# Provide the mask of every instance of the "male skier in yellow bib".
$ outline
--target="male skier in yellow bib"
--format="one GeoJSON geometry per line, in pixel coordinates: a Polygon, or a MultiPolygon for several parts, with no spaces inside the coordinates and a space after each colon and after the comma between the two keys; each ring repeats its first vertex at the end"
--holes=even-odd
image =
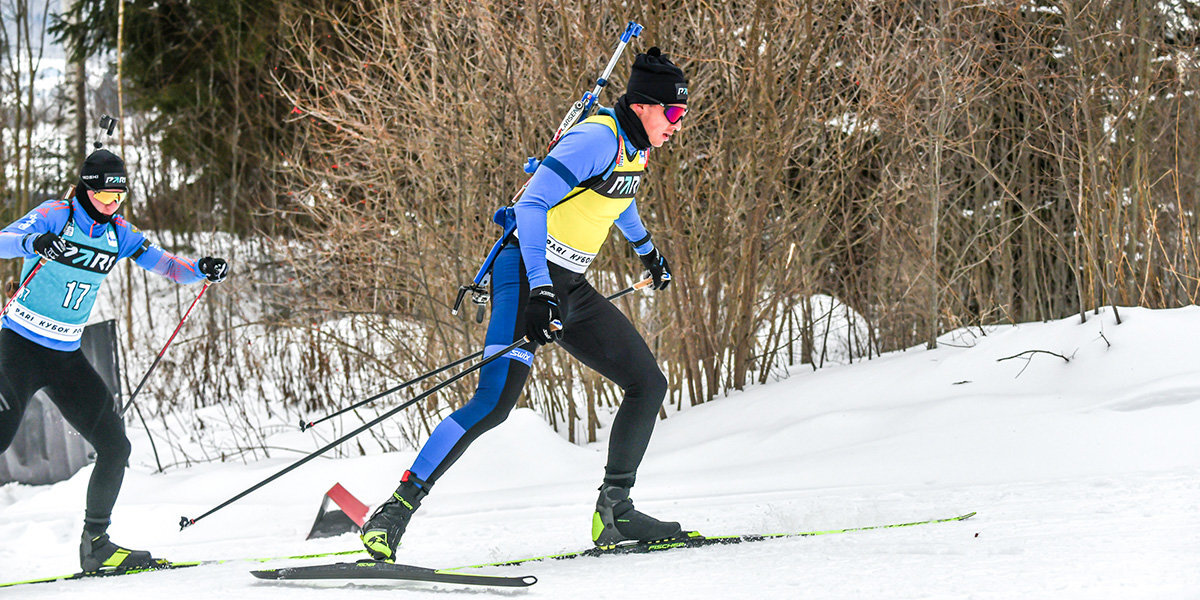
{"type": "Polygon", "coordinates": [[[602,547],[629,540],[646,542],[671,539],[684,535],[678,522],[662,522],[635,509],[629,496],[668,385],[647,344],[625,316],[586,281],[584,274],[615,223],[630,243],[653,279],[655,291],[665,289],[671,281],[670,266],[641,222],[634,199],[646,166],[648,150],[660,147],[680,129],[687,110],[688,84],[683,72],[655,47],[635,58],[625,94],[618,99],[612,110],[604,109],[570,129],[549,152],[514,208],[517,227],[492,263],[492,310],[485,343],[485,356],[526,336],[531,342],[482,367],[478,387],[472,399],[436,427],[392,496],[378,508],[363,526],[362,541],[373,558],[391,561],[409,521],[434,484],[477,437],[503,421],[516,404],[538,346],[557,341],[568,353],[622,387],[625,396],[612,424],[606,468],[592,523],[593,543],[602,547]],[[554,320],[564,324],[560,330],[550,328],[554,320]]]}

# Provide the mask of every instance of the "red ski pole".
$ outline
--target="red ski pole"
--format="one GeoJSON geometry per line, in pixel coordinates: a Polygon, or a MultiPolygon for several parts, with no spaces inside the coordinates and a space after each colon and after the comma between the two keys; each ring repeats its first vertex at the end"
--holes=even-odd
{"type": "Polygon", "coordinates": [[[197,304],[212,282],[206,281],[201,290],[186,312],[166,343],[129,398],[121,408],[120,415],[123,415],[132,403],[160,361],[188,318],[193,309],[197,304]]]}
{"type": "Polygon", "coordinates": [[[30,281],[33,277],[47,261],[44,257],[38,262],[18,288],[14,294],[7,300],[2,310],[0,310],[0,317],[6,314],[9,307],[27,286],[30,281]]]}

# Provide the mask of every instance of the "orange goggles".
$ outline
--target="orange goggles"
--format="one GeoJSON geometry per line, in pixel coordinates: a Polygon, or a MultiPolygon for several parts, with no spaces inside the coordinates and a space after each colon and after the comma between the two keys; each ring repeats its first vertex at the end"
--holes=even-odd
{"type": "Polygon", "coordinates": [[[127,194],[125,191],[93,191],[93,197],[99,202],[106,205],[122,202],[127,194]]]}

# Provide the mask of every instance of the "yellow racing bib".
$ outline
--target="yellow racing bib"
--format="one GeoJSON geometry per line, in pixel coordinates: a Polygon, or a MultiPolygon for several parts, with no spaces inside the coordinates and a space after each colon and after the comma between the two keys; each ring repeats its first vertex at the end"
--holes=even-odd
{"type": "Polygon", "coordinates": [[[586,119],[581,123],[598,123],[607,126],[617,139],[618,149],[615,166],[606,176],[598,176],[582,182],[565,196],[563,200],[547,212],[546,260],[577,273],[585,272],[607,237],[613,223],[631,204],[638,190],[648,157],[645,151],[639,151],[631,158],[626,152],[625,140],[619,135],[615,118],[600,114],[586,119]]]}

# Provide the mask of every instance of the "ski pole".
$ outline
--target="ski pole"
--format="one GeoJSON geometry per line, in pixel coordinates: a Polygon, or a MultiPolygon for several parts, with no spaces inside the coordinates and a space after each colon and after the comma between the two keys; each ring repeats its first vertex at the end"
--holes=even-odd
{"type": "Polygon", "coordinates": [[[300,420],[300,431],[304,431],[320,423],[365,405],[414,384],[483,355],[483,351],[478,351],[470,355],[443,366],[370,397],[353,405],[346,407],[319,419],[309,422],[303,419],[300,420]]]}
{"type": "MultiPolygon", "coordinates": [[[[428,390],[312,453],[236,495],[194,519],[182,516],[179,523],[181,530],[212,514],[315,458],[338,445],[352,438],[385,420],[411,405],[427,397],[448,385],[488,364],[530,341],[526,336],[522,338],[428,390]]],[[[561,324],[554,320],[552,328],[561,330],[561,324]]]]}
{"type": "Polygon", "coordinates": [[[165,354],[165,353],[187,320],[190,314],[210,285],[211,281],[205,281],[204,285],[185,313],[175,329],[129,398],[123,405],[119,414],[122,416],[132,404],[140,391],[165,354]]]}
{"type": "Polygon", "coordinates": [[[0,311],[0,318],[9,313],[8,312],[8,308],[17,298],[21,296],[21,292],[25,291],[25,287],[29,285],[29,282],[33,277],[46,263],[46,259],[43,258],[37,263],[21,283],[21,285],[8,301],[4,303],[4,309],[0,311]]]}
{"type": "MultiPolygon", "coordinates": [[[[180,526],[181,530],[216,512],[319,456],[331,449],[391,417],[399,412],[491,362],[506,355],[513,350],[529,342],[527,336],[520,339],[424,392],[392,409],[360,427],[302,458],[289,466],[250,487],[199,516],[193,519],[186,516],[180,516],[180,526]]],[[[652,278],[647,278],[609,297],[613,299],[650,286],[653,282],[652,278]]],[[[557,321],[553,321],[551,327],[556,330],[561,329],[562,325],[557,321]]]]}
{"type": "MultiPolygon", "coordinates": [[[[300,431],[304,431],[318,424],[350,411],[354,410],[372,402],[466,362],[483,355],[483,351],[479,351],[410,380],[349,406],[314,421],[300,420],[300,431]]],[[[653,280],[648,278],[606,298],[611,301],[634,291],[642,289],[652,284],[653,280]]]]}

